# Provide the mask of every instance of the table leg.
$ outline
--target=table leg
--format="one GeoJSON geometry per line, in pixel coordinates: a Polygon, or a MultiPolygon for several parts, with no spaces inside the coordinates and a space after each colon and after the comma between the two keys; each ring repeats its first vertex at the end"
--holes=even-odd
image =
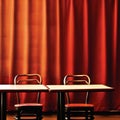
{"type": "Polygon", "coordinates": [[[1,95],[1,107],[0,116],[0,120],[6,120],[6,92],[2,92],[0,93],[1,95]]]}
{"type": "Polygon", "coordinates": [[[58,92],[58,107],[57,116],[57,120],[64,120],[65,118],[65,93],[63,92],[58,92]]]}

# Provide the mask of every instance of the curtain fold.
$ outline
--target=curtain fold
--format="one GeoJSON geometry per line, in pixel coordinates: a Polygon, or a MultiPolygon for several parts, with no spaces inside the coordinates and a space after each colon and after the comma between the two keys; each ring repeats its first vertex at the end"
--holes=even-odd
{"type": "MultiPolygon", "coordinates": [[[[102,93],[90,93],[90,102],[95,103],[95,111],[114,110],[112,109],[119,110],[120,108],[120,96],[119,98],[120,89],[119,91],[120,86],[119,82],[120,78],[119,61],[120,45],[119,47],[120,26],[119,22],[120,18],[119,10],[120,2],[117,0],[92,0],[92,2],[89,0],[0,0],[0,83],[2,84],[6,83],[9,84],[13,84],[13,79],[16,74],[27,73],[38,73],[42,76],[43,84],[63,84],[63,77],[67,74],[88,74],[91,78],[92,83],[100,83],[115,87],[115,91],[110,93],[100,92],[102,93]]],[[[41,101],[44,105],[44,111],[56,111],[56,94],[52,93],[50,94],[46,93],[42,93],[41,101]]],[[[14,98],[16,96],[12,93],[8,93],[8,110],[14,109],[13,105],[15,102],[14,98]]]]}

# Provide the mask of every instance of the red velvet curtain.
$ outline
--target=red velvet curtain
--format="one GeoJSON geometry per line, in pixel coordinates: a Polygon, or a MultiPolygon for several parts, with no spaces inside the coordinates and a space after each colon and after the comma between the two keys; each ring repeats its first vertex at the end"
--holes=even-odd
{"type": "MultiPolygon", "coordinates": [[[[99,83],[112,86],[116,89],[112,92],[108,93],[103,92],[99,93],[90,93],[90,102],[94,103],[96,111],[100,110],[119,110],[120,108],[120,67],[120,44],[119,40],[120,36],[120,12],[120,4],[119,0],[0,0],[0,84],[13,84],[13,79],[16,74],[27,73],[38,73],[42,76],[43,84],[63,84],[63,77],[67,74],[88,74],[91,78],[92,83],[99,83]]],[[[44,105],[44,111],[52,111],[56,110],[56,93],[42,93],[41,101],[44,105]]],[[[15,97],[14,93],[9,93],[7,101],[8,103],[8,110],[14,109],[15,97]]],[[[30,99],[31,95],[30,97],[25,99],[30,99]]]]}

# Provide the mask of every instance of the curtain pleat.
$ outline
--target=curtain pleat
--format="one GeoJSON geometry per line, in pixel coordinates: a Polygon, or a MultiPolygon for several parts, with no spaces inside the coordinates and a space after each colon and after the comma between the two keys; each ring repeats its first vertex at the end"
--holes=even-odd
{"type": "MultiPolygon", "coordinates": [[[[120,26],[119,22],[120,18],[119,11],[120,2],[117,0],[92,0],[92,2],[89,0],[0,0],[0,83],[13,84],[13,79],[16,74],[27,73],[38,73],[42,76],[43,84],[63,84],[63,77],[67,74],[86,74],[90,75],[91,79],[91,83],[95,83],[104,84],[115,87],[115,91],[108,93],[103,92],[99,93],[90,93],[90,102],[94,103],[96,111],[116,109],[120,109],[120,99],[119,94],[120,90],[119,77],[120,72],[119,67],[119,53],[120,49],[119,42],[119,32],[120,26]]],[[[56,111],[57,99],[55,93],[47,94],[49,93],[42,93],[41,101],[44,105],[44,111],[56,111]]],[[[8,93],[8,110],[14,109],[15,97],[15,93],[8,93]]],[[[26,96],[23,96],[23,100],[31,99],[26,96]]]]}

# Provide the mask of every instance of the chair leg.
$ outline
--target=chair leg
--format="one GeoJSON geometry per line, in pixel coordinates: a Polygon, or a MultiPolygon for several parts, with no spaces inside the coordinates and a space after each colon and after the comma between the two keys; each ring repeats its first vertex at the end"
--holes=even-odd
{"type": "Polygon", "coordinates": [[[94,120],[94,110],[93,108],[90,112],[91,116],[90,115],[91,120],[94,120]]]}
{"type": "Polygon", "coordinates": [[[90,120],[94,120],[94,113],[93,115],[94,111],[95,110],[89,110],[87,116],[87,118],[85,119],[90,120]]]}
{"type": "Polygon", "coordinates": [[[37,115],[37,120],[42,120],[42,116],[40,115],[41,116],[37,115]]]}
{"type": "Polygon", "coordinates": [[[71,110],[67,109],[65,111],[65,120],[70,120],[70,111],[71,110]]]}
{"type": "Polygon", "coordinates": [[[42,120],[42,110],[41,110],[37,112],[37,120],[42,120]]]}
{"type": "Polygon", "coordinates": [[[21,111],[17,110],[17,113],[15,118],[16,120],[20,120],[20,112],[21,111]]]}
{"type": "Polygon", "coordinates": [[[70,110],[68,108],[67,113],[67,120],[70,120],[70,110]]]}
{"type": "Polygon", "coordinates": [[[86,110],[86,112],[84,113],[86,113],[85,117],[87,118],[84,119],[88,120],[88,110],[86,110]]]}

